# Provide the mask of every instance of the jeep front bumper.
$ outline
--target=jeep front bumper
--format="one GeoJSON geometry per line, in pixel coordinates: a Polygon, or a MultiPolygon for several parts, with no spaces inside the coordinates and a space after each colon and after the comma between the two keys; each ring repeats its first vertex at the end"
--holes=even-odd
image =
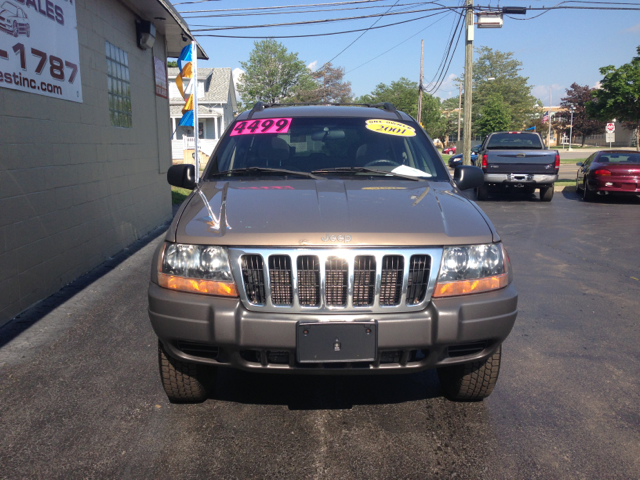
{"type": "Polygon", "coordinates": [[[149,315],[154,330],[170,355],[188,362],[231,367],[253,371],[320,374],[351,374],[411,372],[486,358],[505,340],[512,328],[517,315],[517,293],[512,284],[503,289],[486,293],[432,300],[423,311],[389,314],[285,314],[247,311],[238,298],[226,298],[172,291],[150,282],[149,293],[149,315]],[[366,321],[377,320],[377,357],[375,361],[333,364],[321,363],[310,364],[296,362],[296,326],[299,321],[366,321]]]}

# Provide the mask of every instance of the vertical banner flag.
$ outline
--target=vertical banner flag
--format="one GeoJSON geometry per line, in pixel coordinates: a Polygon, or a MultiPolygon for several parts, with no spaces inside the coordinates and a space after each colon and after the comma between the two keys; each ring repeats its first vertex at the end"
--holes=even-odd
{"type": "Polygon", "coordinates": [[[180,72],[176,78],[176,84],[182,96],[186,103],[182,111],[183,115],[178,126],[183,126],[194,127],[194,111],[193,96],[195,89],[193,78],[192,45],[187,45],[182,50],[177,63],[179,68],[180,72]]]}

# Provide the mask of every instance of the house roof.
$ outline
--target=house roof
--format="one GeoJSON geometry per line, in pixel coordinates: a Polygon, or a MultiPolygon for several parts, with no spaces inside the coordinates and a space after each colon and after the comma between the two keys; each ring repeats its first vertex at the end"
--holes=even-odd
{"type": "MultiPolygon", "coordinates": [[[[233,84],[231,68],[226,67],[224,68],[198,68],[198,80],[204,79],[205,93],[204,98],[198,98],[198,103],[217,103],[224,104],[228,103],[230,97],[235,111],[235,89],[233,84]]],[[[179,73],[179,68],[169,68],[168,73],[169,81],[174,83],[176,77],[179,73]]],[[[171,97],[171,103],[183,104],[184,100],[179,97],[171,97]]]]}

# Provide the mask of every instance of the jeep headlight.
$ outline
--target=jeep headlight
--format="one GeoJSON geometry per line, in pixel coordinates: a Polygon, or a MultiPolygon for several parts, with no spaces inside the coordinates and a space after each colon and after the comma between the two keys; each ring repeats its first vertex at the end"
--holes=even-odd
{"type": "Polygon", "coordinates": [[[227,250],[223,247],[167,243],[160,256],[158,268],[159,285],[164,288],[202,294],[229,296],[238,296],[237,289],[230,268],[227,250]]]}
{"type": "Polygon", "coordinates": [[[502,244],[494,244],[448,247],[444,248],[438,279],[434,291],[433,297],[443,297],[478,293],[505,288],[509,282],[509,259],[502,244]]]}

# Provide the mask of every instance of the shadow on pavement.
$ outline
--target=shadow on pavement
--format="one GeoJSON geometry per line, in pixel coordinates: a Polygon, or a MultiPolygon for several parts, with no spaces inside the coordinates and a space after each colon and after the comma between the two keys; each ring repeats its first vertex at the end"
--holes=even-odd
{"type": "Polygon", "coordinates": [[[521,189],[508,192],[496,191],[490,191],[489,194],[488,199],[484,200],[475,200],[480,205],[485,202],[517,202],[528,201],[542,203],[537,193],[528,193],[521,189]]]}
{"type": "Polygon", "coordinates": [[[566,199],[580,202],[586,204],[609,204],[613,205],[620,204],[622,205],[627,204],[631,205],[640,204],[640,196],[620,194],[599,195],[593,200],[589,202],[584,202],[582,192],[576,191],[575,189],[571,190],[566,189],[561,193],[566,199]]]}
{"type": "MultiPolygon", "coordinates": [[[[44,317],[85,289],[118,266],[158,237],[166,232],[171,222],[167,222],[142,237],[112,257],[43,300],[18,315],[0,328],[0,348],[31,327],[44,317]]],[[[172,218],[178,210],[174,205],[172,218]]]]}
{"type": "Polygon", "coordinates": [[[435,369],[410,374],[376,375],[280,375],[248,372],[220,367],[214,391],[209,399],[255,405],[287,405],[290,410],[321,410],[350,409],[355,405],[395,404],[439,397],[443,395],[435,369]]]}

